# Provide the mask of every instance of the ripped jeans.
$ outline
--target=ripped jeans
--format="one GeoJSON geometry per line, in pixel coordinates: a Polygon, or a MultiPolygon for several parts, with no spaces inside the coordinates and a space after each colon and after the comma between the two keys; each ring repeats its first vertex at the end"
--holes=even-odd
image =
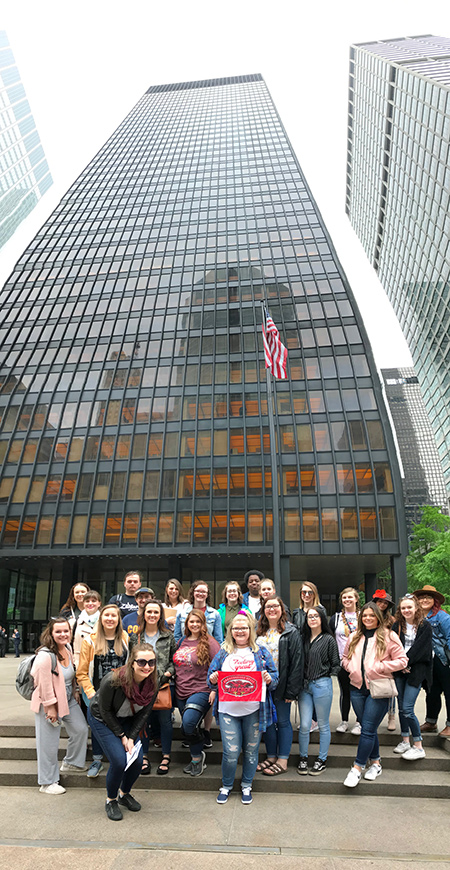
{"type": "Polygon", "coordinates": [[[253,713],[240,717],[231,716],[227,713],[218,713],[223,748],[222,767],[222,775],[223,787],[232,790],[239,756],[242,748],[243,756],[243,767],[241,783],[241,788],[251,788],[258,761],[258,755],[261,736],[259,729],[259,709],[253,713]]]}

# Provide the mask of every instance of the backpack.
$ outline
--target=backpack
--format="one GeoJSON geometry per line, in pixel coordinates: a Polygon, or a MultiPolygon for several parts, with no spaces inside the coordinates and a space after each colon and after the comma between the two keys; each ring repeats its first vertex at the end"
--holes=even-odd
{"type": "MultiPolygon", "coordinates": [[[[15,681],[16,689],[21,696],[27,700],[31,700],[33,692],[35,688],[34,679],[31,674],[31,670],[37,655],[37,653],[35,653],[20,662],[17,672],[15,681]]],[[[52,674],[57,675],[57,663],[56,654],[44,647],[43,646],[42,651],[48,652],[51,658],[51,670],[52,674]]]]}

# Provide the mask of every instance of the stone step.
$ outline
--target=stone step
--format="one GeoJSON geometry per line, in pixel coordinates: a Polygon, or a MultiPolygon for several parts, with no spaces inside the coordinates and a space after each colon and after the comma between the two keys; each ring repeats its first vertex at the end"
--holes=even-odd
{"type": "MultiPolygon", "coordinates": [[[[0,737],[0,760],[27,760],[36,761],[36,741],[34,737],[20,738],[0,737]]],[[[450,754],[435,746],[427,744],[426,749],[426,758],[416,763],[428,770],[443,770],[450,771],[450,754]]],[[[355,756],[355,744],[351,745],[347,743],[336,744],[332,743],[329,752],[329,759],[333,761],[333,766],[347,768],[355,756]]],[[[407,762],[392,752],[393,746],[382,746],[383,767],[403,771],[407,762]]],[[[189,755],[188,750],[180,745],[179,741],[174,741],[171,754],[172,765],[184,766],[188,763],[189,755]]],[[[208,763],[220,765],[222,756],[222,747],[220,742],[215,742],[212,749],[206,751],[208,763]]],[[[154,772],[161,760],[161,749],[151,746],[148,753],[154,772]]],[[[66,750],[67,738],[62,737],[60,743],[58,759],[64,758],[66,750]]],[[[311,745],[310,757],[315,758],[318,753],[318,743],[311,745]]],[[[294,747],[291,758],[291,764],[297,765],[298,749],[294,747]]],[[[260,759],[265,758],[265,749],[262,745],[260,752],[260,759]]],[[[88,749],[88,759],[92,758],[91,753],[88,749]]]]}
{"type": "MultiPolygon", "coordinates": [[[[266,777],[261,774],[256,774],[253,786],[255,792],[275,794],[314,794],[347,795],[350,800],[353,794],[380,796],[435,798],[450,798],[450,779],[446,770],[430,771],[421,766],[422,762],[407,766],[405,761],[400,776],[398,769],[383,768],[383,773],[374,783],[362,780],[355,790],[346,789],[342,782],[349,767],[336,766],[332,758],[324,773],[319,776],[298,776],[295,766],[289,767],[286,774],[276,777],[266,777]]],[[[202,776],[193,778],[183,773],[181,767],[173,767],[166,776],[153,775],[138,778],[133,790],[149,790],[217,791],[221,784],[221,766],[209,763],[202,776]]],[[[1,760],[0,765],[0,786],[37,787],[37,776],[36,763],[22,760],[1,760]]],[[[104,789],[106,767],[97,779],[88,780],[85,773],[61,774],[61,784],[71,789],[104,789]]],[[[236,781],[237,790],[241,771],[238,766],[236,781]]]]}

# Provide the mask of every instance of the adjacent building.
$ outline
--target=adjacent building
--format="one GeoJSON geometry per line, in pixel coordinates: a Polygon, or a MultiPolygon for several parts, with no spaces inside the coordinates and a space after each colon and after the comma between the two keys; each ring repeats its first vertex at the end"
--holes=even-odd
{"type": "Polygon", "coordinates": [[[433,505],[439,507],[443,512],[448,513],[448,499],[441,465],[434,437],[421,393],[417,377],[413,368],[382,369],[386,395],[393,421],[399,448],[404,475],[403,480],[407,533],[411,534],[413,524],[420,521],[423,505],[433,505]]]}
{"type": "Polygon", "coordinates": [[[211,584],[216,600],[225,581],[255,567],[276,578],[285,599],[297,604],[300,581],[308,577],[317,582],[331,607],[343,585],[375,584],[377,572],[391,565],[399,588],[404,581],[405,528],[400,476],[380,384],[363,324],[343,270],[262,77],[258,74],[150,87],[76,181],[20,259],[1,293],[0,354],[0,513],[2,522],[0,584],[9,619],[36,620],[54,611],[74,581],[83,579],[109,597],[130,567],[137,567],[160,594],[169,576],[186,583],[200,577],[211,584]],[[273,383],[274,402],[268,407],[261,327],[261,301],[265,299],[289,353],[289,379],[273,383]],[[274,415],[277,445],[278,506],[273,501],[268,414],[274,415]],[[280,565],[273,565],[273,509],[280,515],[280,565]]]}
{"type": "Polygon", "coordinates": [[[390,299],[410,348],[426,408],[434,433],[448,493],[450,494],[450,296],[449,276],[450,268],[450,39],[426,35],[352,45],[350,52],[350,71],[346,210],[352,224],[390,299]]]}
{"type": "Polygon", "coordinates": [[[0,250],[52,184],[52,179],[23,84],[5,31],[0,30],[0,250]]]}

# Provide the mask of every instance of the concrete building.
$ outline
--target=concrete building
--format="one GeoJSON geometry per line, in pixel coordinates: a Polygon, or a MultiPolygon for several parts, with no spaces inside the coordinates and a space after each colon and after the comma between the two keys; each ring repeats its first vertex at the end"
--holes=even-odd
{"type": "Polygon", "coordinates": [[[0,488],[1,542],[0,583],[10,619],[36,619],[53,611],[72,583],[82,579],[110,596],[129,567],[137,567],[159,593],[172,575],[186,584],[197,577],[210,583],[216,599],[225,581],[255,567],[276,578],[285,599],[297,603],[300,582],[307,577],[317,582],[330,608],[343,585],[375,582],[377,572],[391,565],[398,585],[404,583],[405,529],[400,476],[380,384],[363,325],[350,287],[261,75],[151,86],[73,185],[19,261],[1,296],[0,488]],[[261,301],[264,297],[289,353],[289,378],[274,383],[273,406],[268,408],[261,326],[261,301]],[[280,565],[273,564],[273,509],[268,413],[273,413],[277,438],[276,475],[279,481],[280,565]]]}
{"type": "Polygon", "coordinates": [[[0,249],[13,234],[19,225],[31,211],[53,182],[32,114],[14,57],[5,31],[0,30],[0,249]]]}
{"type": "Polygon", "coordinates": [[[346,212],[393,305],[411,352],[426,408],[433,429],[447,487],[450,495],[450,299],[449,295],[450,249],[450,39],[427,35],[353,45],[350,51],[350,73],[346,212]]]}
{"type": "Polygon", "coordinates": [[[448,513],[448,501],[444,479],[436,445],[421,393],[417,377],[413,368],[401,368],[381,370],[384,382],[386,395],[393,421],[400,452],[404,475],[403,479],[407,533],[411,534],[413,524],[419,522],[421,517],[421,507],[425,505],[433,505],[441,508],[444,512],[448,513]]]}

